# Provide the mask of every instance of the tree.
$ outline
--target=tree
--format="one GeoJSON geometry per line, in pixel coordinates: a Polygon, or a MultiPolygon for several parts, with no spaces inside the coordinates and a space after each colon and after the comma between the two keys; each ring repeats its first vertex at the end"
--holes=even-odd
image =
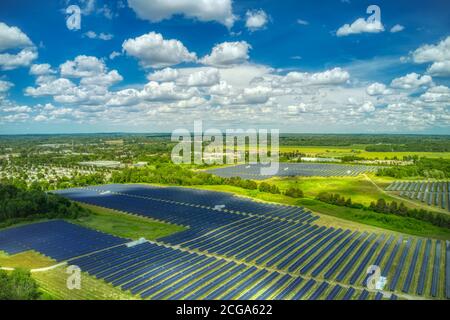
{"type": "Polygon", "coordinates": [[[41,294],[39,290],[38,286],[36,282],[31,276],[30,272],[22,269],[16,269],[8,275],[5,271],[0,270],[0,300],[34,300],[39,299],[41,294]]]}
{"type": "Polygon", "coordinates": [[[48,194],[42,191],[36,190],[23,190],[11,185],[0,184],[0,226],[6,226],[26,219],[41,218],[45,217],[50,219],[59,218],[76,218],[80,216],[85,216],[89,214],[88,210],[83,208],[77,204],[55,194],[48,194]]]}
{"type": "Polygon", "coordinates": [[[383,213],[387,213],[388,209],[388,207],[385,200],[383,199],[378,199],[378,200],[375,207],[375,211],[378,212],[383,213]]]}
{"type": "Polygon", "coordinates": [[[345,206],[350,207],[352,207],[352,202],[351,198],[348,198],[345,203],[345,206]]]}
{"type": "Polygon", "coordinates": [[[294,198],[302,198],[304,196],[303,191],[299,189],[294,187],[291,187],[287,189],[284,194],[287,196],[294,198]]]}
{"type": "Polygon", "coordinates": [[[403,202],[401,202],[398,209],[398,214],[402,216],[406,216],[408,212],[408,209],[403,202]]]}
{"type": "Polygon", "coordinates": [[[275,194],[280,194],[280,190],[279,189],[276,185],[272,185],[270,188],[270,193],[275,194]]]}
{"type": "Polygon", "coordinates": [[[260,190],[258,191],[265,192],[270,192],[270,188],[271,188],[270,184],[266,183],[267,182],[262,182],[261,184],[260,182],[258,189],[260,190]]]}
{"type": "Polygon", "coordinates": [[[389,206],[389,212],[392,213],[396,214],[398,211],[398,206],[396,201],[392,201],[389,206]]]}

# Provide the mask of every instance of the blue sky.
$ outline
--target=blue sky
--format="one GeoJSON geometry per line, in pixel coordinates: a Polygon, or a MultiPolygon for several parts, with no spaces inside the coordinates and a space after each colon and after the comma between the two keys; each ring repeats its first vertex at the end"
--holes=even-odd
{"type": "Polygon", "coordinates": [[[230,128],[277,128],[286,132],[450,133],[450,3],[446,1],[358,1],[354,0],[296,1],[256,1],[206,0],[202,2],[191,0],[130,0],[116,1],[94,0],[65,0],[40,2],[28,0],[5,0],[0,3],[0,134],[31,133],[130,131],[160,132],[192,126],[194,120],[203,120],[205,127],[230,128]],[[67,8],[74,5],[80,10],[80,22],[69,29],[67,8]],[[380,11],[380,19],[371,20],[366,8],[375,3],[380,11]]]}

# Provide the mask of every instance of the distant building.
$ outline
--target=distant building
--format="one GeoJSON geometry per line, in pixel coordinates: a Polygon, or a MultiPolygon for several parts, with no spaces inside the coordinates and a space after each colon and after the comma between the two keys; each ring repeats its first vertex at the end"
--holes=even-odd
{"type": "Polygon", "coordinates": [[[123,145],[124,143],[123,139],[119,139],[115,140],[107,140],[106,139],[105,144],[110,145],[123,145]]]}
{"type": "Polygon", "coordinates": [[[138,162],[134,164],[133,163],[133,167],[144,167],[148,165],[148,162],[138,162]]]}
{"type": "Polygon", "coordinates": [[[109,168],[116,168],[123,167],[123,165],[121,162],[117,161],[105,161],[101,160],[99,161],[91,161],[79,162],[79,165],[86,166],[102,167],[109,168]]]}
{"type": "Polygon", "coordinates": [[[301,157],[300,159],[301,161],[310,162],[341,162],[341,159],[331,158],[323,158],[305,157],[301,157]]]}

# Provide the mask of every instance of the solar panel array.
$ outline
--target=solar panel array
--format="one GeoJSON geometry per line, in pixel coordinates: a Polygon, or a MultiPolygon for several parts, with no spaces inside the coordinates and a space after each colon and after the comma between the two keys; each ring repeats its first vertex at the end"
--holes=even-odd
{"type": "MultiPolygon", "coordinates": [[[[123,246],[117,247],[77,259],[72,260],[68,263],[79,266],[83,270],[94,276],[144,299],[183,299],[187,300],[210,299],[256,299],[324,299],[333,292],[333,299],[343,299],[343,293],[339,296],[337,290],[330,283],[282,273],[251,265],[171,248],[151,243],[145,243],[130,248],[123,246]]],[[[352,288],[352,296],[356,297],[361,293],[361,289],[352,288]]],[[[367,293],[364,298],[375,298],[375,293],[367,293]]]]}
{"type": "Polygon", "coordinates": [[[303,224],[280,221],[276,223],[261,219],[249,218],[236,223],[228,225],[198,237],[193,237],[187,233],[179,233],[158,240],[173,245],[177,245],[197,252],[217,255],[293,274],[322,278],[352,285],[366,286],[368,277],[366,271],[369,266],[376,265],[382,269],[382,275],[388,278],[388,290],[436,297],[443,294],[437,291],[440,276],[444,277],[444,271],[441,267],[440,260],[445,253],[440,249],[441,242],[428,239],[428,250],[424,250],[424,240],[419,238],[404,239],[400,237],[363,233],[310,224],[303,224]],[[435,248],[435,256],[440,258],[434,263],[435,281],[423,281],[431,268],[430,258],[431,247],[435,248]],[[409,250],[414,242],[414,251],[409,250]]]}
{"type": "Polygon", "coordinates": [[[431,206],[435,206],[450,211],[450,181],[395,181],[386,188],[387,191],[398,191],[400,194],[400,196],[414,200],[420,201],[431,206]]]}
{"type": "Polygon", "coordinates": [[[62,245],[57,235],[48,243],[41,240],[41,236],[28,237],[28,232],[19,232],[1,237],[3,232],[24,227],[10,229],[0,232],[0,244],[7,243],[12,253],[17,241],[30,244],[20,249],[31,248],[60,260],[75,257],[70,263],[79,264],[82,270],[123,289],[145,298],[158,299],[225,299],[375,299],[388,298],[370,291],[364,291],[369,279],[368,268],[373,265],[380,266],[381,275],[388,279],[384,291],[402,294],[441,298],[449,296],[450,277],[449,262],[449,243],[438,240],[363,232],[325,226],[314,221],[317,217],[300,208],[260,203],[242,199],[242,208],[238,207],[240,199],[229,194],[181,188],[146,187],[139,185],[110,185],[106,186],[66,190],[60,193],[76,200],[171,222],[191,226],[188,230],[159,239],[158,244],[148,243],[129,248],[120,244],[127,240],[111,237],[107,242],[103,234],[76,226],[78,232],[71,232],[70,228],[40,224],[26,226],[30,228],[53,229],[59,236],[63,230],[62,245]],[[213,207],[224,203],[226,209],[214,210],[213,207]],[[65,243],[65,237],[74,241],[65,243]],[[96,251],[83,257],[84,253],[96,251]]]}
{"type": "Polygon", "coordinates": [[[245,218],[250,215],[301,222],[311,222],[319,218],[300,207],[257,202],[247,198],[233,196],[229,193],[205,191],[185,188],[174,188],[152,187],[137,185],[121,185],[113,184],[96,187],[62,190],[57,193],[73,200],[140,215],[193,228],[196,233],[204,232],[245,218]]]}
{"type": "Polygon", "coordinates": [[[353,165],[333,164],[307,163],[279,163],[278,173],[266,175],[260,173],[262,168],[267,168],[267,166],[260,164],[245,164],[207,170],[207,172],[218,176],[229,178],[232,177],[240,177],[243,179],[260,180],[267,179],[274,176],[284,177],[289,176],[308,176],[331,177],[352,176],[356,176],[360,174],[371,172],[377,172],[380,166],[353,165]]]}
{"type": "Polygon", "coordinates": [[[186,221],[192,228],[158,240],[172,246],[178,246],[202,254],[212,255],[275,270],[297,276],[316,277],[349,285],[366,286],[368,277],[366,271],[369,266],[374,264],[382,268],[382,275],[388,278],[387,290],[427,296],[439,297],[445,293],[438,287],[445,277],[441,262],[445,258],[439,241],[389,236],[332,228],[313,223],[317,217],[293,207],[260,203],[224,193],[182,188],[172,188],[150,187],[139,185],[106,185],[106,186],[67,190],[62,193],[74,199],[117,209],[122,209],[172,222],[180,219],[177,214],[173,220],[171,208],[160,212],[160,202],[171,206],[206,210],[209,213],[197,218],[197,210],[186,221]],[[433,270],[433,277],[426,282],[424,275],[433,270]],[[204,226],[205,220],[215,221],[213,225],[204,226]],[[422,249],[424,242],[429,242],[429,250],[422,249]],[[212,210],[216,205],[223,205],[222,210],[212,210]],[[128,205],[124,202],[131,200],[132,204],[128,205]],[[434,261],[430,260],[433,251],[434,261]],[[203,232],[197,231],[200,226],[203,232]]]}
{"type": "Polygon", "coordinates": [[[39,252],[58,261],[68,260],[67,259],[110,247],[119,245],[128,241],[128,240],[85,228],[74,224],[59,220],[55,220],[45,222],[37,223],[0,230],[0,250],[11,254],[15,254],[30,250],[39,252]]]}

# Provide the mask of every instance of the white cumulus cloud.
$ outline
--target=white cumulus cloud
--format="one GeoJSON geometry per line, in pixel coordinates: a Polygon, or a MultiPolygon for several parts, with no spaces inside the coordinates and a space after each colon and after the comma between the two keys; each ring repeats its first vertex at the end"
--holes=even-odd
{"type": "Polygon", "coordinates": [[[261,104],[266,102],[269,100],[272,89],[268,87],[264,86],[257,86],[255,87],[245,88],[243,92],[238,98],[238,99],[240,103],[251,104],[261,104]]]}
{"type": "Polygon", "coordinates": [[[433,62],[442,61],[446,61],[450,60],[450,36],[435,45],[425,45],[420,47],[413,52],[413,58],[414,62],[419,63],[433,62]]]}
{"type": "Polygon", "coordinates": [[[367,101],[363,103],[363,104],[359,109],[358,107],[358,112],[371,112],[375,111],[375,107],[371,101],[367,101]]]}
{"type": "Polygon", "coordinates": [[[370,33],[378,33],[384,31],[384,27],[380,21],[373,21],[373,22],[365,20],[364,18],[358,18],[358,19],[354,21],[350,26],[350,24],[346,24],[342,26],[337,30],[336,35],[340,37],[341,36],[347,36],[351,34],[370,33]]]}
{"type": "Polygon", "coordinates": [[[247,11],[246,16],[246,21],[245,26],[251,31],[255,31],[261,29],[265,27],[269,20],[269,18],[266,12],[261,9],[257,10],[251,10],[247,11]]]}
{"type": "Polygon", "coordinates": [[[9,26],[2,22],[0,22],[0,51],[4,51],[10,49],[22,48],[29,47],[33,46],[33,44],[27,35],[21,31],[18,27],[13,26],[9,26]]]}
{"type": "Polygon", "coordinates": [[[37,88],[29,87],[25,88],[25,94],[31,96],[35,97],[40,96],[47,96],[60,95],[68,92],[75,88],[75,84],[69,80],[64,78],[60,78],[58,79],[54,79],[44,83],[41,83],[37,88]]]}
{"type": "Polygon", "coordinates": [[[348,81],[350,77],[349,73],[345,70],[341,69],[340,66],[332,69],[321,72],[314,73],[302,72],[289,72],[282,80],[283,83],[298,83],[306,85],[327,85],[340,84],[344,83],[348,81]]]}
{"type": "Polygon", "coordinates": [[[415,50],[412,54],[413,61],[416,63],[433,63],[427,68],[427,73],[433,76],[440,77],[446,77],[450,76],[450,35],[447,38],[434,45],[435,44],[427,44],[422,46],[415,50]]]}
{"type": "Polygon", "coordinates": [[[0,93],[3,93],[7,91],[14,86],[14,84],[8,81],[0,80],[0,93]]]}
{"type": "Polygon", "coordinates": [[[179,73],[177,69],[167,68],[165,68],[161,70],[158,70],[148,75],[147,78],[149,80],[161,82],[169,82],[174,81],[179,77],[179,73]]]}
{"type": "Polygon", "coordinates": [[[38,53],[33,49],[22,49],[19,53],[15,54],[6,53],[0,54],[0,68],[3,70],[11,70],[15,69],[19,67],[26,67],[30,65],[34,60],[38,58],[38,53]]]}
{"type": "Polygon", "coordinates": [[[114,37],[112,34],[108,33],[104,33],[102,32],[98,34],[96,32],[92,31],[89,31],[84,34],[84,35],[89,38],[92,39],[98,39],[106,41],[110,40],[114,37]]]}
{"type": "Polygon", "coordinates": [[[209,55],[207,55],[200,60],[200,62],[206,65],[210,65],[214,66],[223,67],[231,66],[243,63],[249,59],[249,51],[252,47],[245,41],[238,42],[226,42],[219,44],[214,47],[209,55]]]}
{"type": "Polygon", "coordinates": [[[197,72],[190,74],[187,80],[187,85],[190,86],[200,86],[198,87],[207,86],[212,86],[218,84],[220,81],[220,75],[218,70],[214,68],[209,68],[205,70],[201,70],[197,72]]]}
{"type": "Polygon", "coordinates": [[[200,21],[216,21],[228,27],[228,28],[232,27],[236,19],[232,11],[232,0],[169,0],[171,1],[163,0],[128,0],[128,4],[136,13],[139,18],[151,21],[152,22],[158,22],[170,18],[174,15],[183,15],[188,18],[194,18],[200,21]]]}
{"type": "Polygon", "coordinates": [[[393,79],[391,83],[391,87],[395,88],[404,89],[414,89],[418,88],[422,86],[428,86],[432,84],[432,79],[430,76],[426,75],[420,76],[419,74],[415,73],[410,73],[406,75],[405,76],[393,79]]]}
{"type": "Polygon", "coordinates": [[[400,25],[401,24],[397,24],[393,26],[390,30],[391,33],[395,33],[403,31],[405,29],[404,26],[400,25]]]}
{"type": "Polygon", "coordinates": [[[306,105],[303,103],[301,103],[297,105],[291,105],[287,107],[288,113],[288,114],[295,115],[297,114],[306,112],[306,105]]]}
{"type": "Polygon", "coordinates": [[[106,67],[103,61],[94,56],[90,56],[80,55],[75,58],[74,60],[70,60],[60,65],[61,76],[66,77],[74,77],[78,78],[83,77],[91,77],[105,72],[106,67]]]}
{"type": "Polygon", "coordinates": [[[427,73],[433,76],[440,77],[449,77],[450,75],[450,60],[446,60],[448,61],[441,61],[435,62],[427,69],[427,73]]]}
{"type": "Polygon", "coordinates": [[[53,74],[57,72],[51,68],[50,64],[45,63],[43,64],[33,64],[30,68],[30,74],[39,76],[44,75],[53,74]]]}
{"type": "Polygon", "coordinates": [[[383,95],[390,94],[390,90],[385,87],[387,86],[381,83],[375,82],[367,87],[366,90],[367,94],[371,96],[383,95]]]}
{"type": "Polygon", "coordinates": [[[450,88],[440,85],[442,86],[436,86],[428,89],[425,93],[421,95],[421,99],[426,102],[439,102],[450,103],[450,88]]]}
{"type": "Polygon", "coordinates": [[[162,35],[154,32],[150,32],[139,37],[125,40],[122,45],[124,51],[130,56],[137,58],[141,66],[145,68],[161,68],[178,64],[185,62],[191,62],[196,61],[197,58],[195,53],[191,53],[179,40],[172,39],[168,40],[164,39],[162,35]]]}

